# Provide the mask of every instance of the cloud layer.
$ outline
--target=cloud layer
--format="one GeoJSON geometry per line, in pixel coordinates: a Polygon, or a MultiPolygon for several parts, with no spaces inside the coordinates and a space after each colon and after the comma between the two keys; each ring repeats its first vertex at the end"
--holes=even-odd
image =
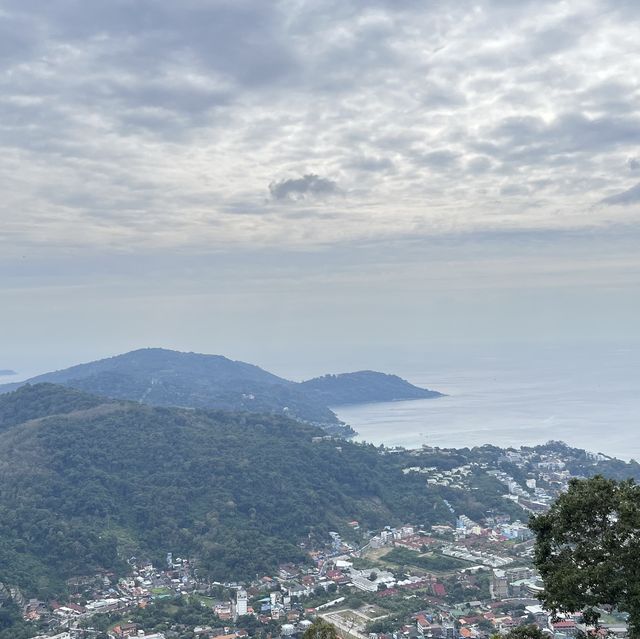
{"type": "Polygon", "coordinates": [[[640,69],[636,4],[609,0],[522,1],[486,0],[428,4],[414,0],[283,0],[268,2],[241,0],[93,0],[6,0],[0,12],[0,178],[4,187],[0,210],[2,250],[21,254],[33,247],[54,252],[100,247],[127,249],[230,245],[312,246],[325,243],[505,230],[575,229],[639,223],[640,69]]]}

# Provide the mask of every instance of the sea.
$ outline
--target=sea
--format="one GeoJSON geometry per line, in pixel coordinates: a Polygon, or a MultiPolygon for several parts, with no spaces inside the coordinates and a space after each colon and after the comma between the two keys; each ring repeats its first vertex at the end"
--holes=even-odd
{"type": "Polygon", "coordinates": [[[410,369],[395,371],[401,376],[419,386],[431,388],[446,394],[443,398],[342,406],[334,408],[339,418],[357,430],[356,441],[364,441],[379,445],[417,448],[423,445],[460,448],[491,444],[502,447],[515,447],[541,444],[551,440],[560,440],[572,446],[626,460],[640,460],[640,350],[637,345],[610,344],[597,346],[543,346],[509,350],[458,352],[449,357],[443,352],[410,369]]]}

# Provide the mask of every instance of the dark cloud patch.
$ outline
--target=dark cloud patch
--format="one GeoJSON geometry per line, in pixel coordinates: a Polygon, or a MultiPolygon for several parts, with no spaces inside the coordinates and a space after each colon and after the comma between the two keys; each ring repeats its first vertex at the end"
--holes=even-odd
{"type": "Polygon", "coordinates": [[[633,172],[640,171],[640,158],[634,157],[628,159],[627,164],[629,170],[633,172]]]}
{"type": "Polygon", "coordinates": [[[321,177],[315,174],[307,174],[300,178],[287,179],[270,183],[269,188],[272,198],[279,201],[313,199],[322,198],[338,194],[340,190],[336,182],[327,178],[321,177]]]}
{"type": "Polygon", "coordinates": [[[639,183],[629,189],[620,193],[604,198],[601,202],[602,204],[611,205],[620,205],[625,206],[640,203],[640,183],[639,183]]]}

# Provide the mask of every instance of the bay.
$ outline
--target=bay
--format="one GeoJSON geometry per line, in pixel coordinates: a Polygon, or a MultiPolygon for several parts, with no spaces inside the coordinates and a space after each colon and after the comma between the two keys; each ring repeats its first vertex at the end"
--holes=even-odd
{"type": "Polygon", "coordinates": [[[572,446],[625,459],[640,459],[640,350],[632,346],[615,344],[597,347],[550,347],[513,352],[456,354],[449,358],[441,354],[423,368],[398,372],[414,384],[445,392],[447,396],[439,399],[390,402],[338,407],[334,409],[340,419],[352,426],[359,433],[355,440],[390,446],[419,447],[423,445],[460,448],[491,444],[503,447],[540,444],[552,440],[561,440],[572,446]]]}

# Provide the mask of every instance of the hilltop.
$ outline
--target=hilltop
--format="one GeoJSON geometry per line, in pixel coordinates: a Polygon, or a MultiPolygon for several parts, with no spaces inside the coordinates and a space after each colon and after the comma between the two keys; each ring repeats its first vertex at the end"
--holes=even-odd
{"type": "Polygon", "coordinates": [[[303,382],[302,387],[331,406],[350,404],[418,399],[442,398],[443,394],[432,390],[416,387],[400,377],[373,371],[360,371],[358,372],[333,375],[330,374],[303,382]]]}
{"type": "Polygon", "coordinates": [[[181,352],[157,348],[143,349],[37,376],[23,382],[0,385],[0,393],[14,390],[25,384],[36,384],[44,382],[59,384],[96,395],[139,402],[155,406],[172,406],[188,408],[208,408],[285,415],[299,420],[324,426],[340,433],[340,422],[329,406],[337,404],[437,397],[439,393],[418,388],[395,376],[369,371],[317,378],[303,383],[298,383],[285,379],[254,365],[220,356],[181,352]]]}

